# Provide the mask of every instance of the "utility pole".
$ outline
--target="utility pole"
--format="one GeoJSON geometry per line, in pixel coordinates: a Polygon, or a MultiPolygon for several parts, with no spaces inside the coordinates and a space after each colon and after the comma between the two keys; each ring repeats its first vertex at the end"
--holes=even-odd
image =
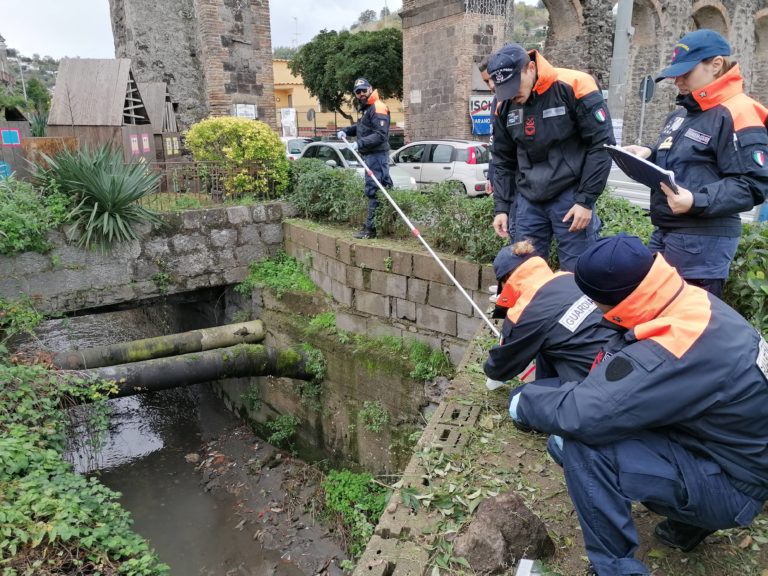
{"type": "Polygon", "coordinates": [[[295,30],[293,43],[293,47],[296,48],[298,47],[298,35],[299,37],[298,30],[298,18],[294,16],[295,26],[295,30]]]}
{"type": "Polygon", "coordinates": [[[614,134],[619,145],[621,144],[623,129],[623,123],[628,80],[627,75],[629,67],[629,51],[631,38],[634,32],[632,25],[633,0],[619,0],[616,18],[612,59],[611,63],[608,105],[613,122],[614,134]]]}

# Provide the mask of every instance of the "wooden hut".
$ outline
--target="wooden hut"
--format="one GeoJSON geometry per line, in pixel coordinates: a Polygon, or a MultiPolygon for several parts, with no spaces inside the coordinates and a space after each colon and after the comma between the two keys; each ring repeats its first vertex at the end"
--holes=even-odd
{"type": "Polygon", "coordinates": [[[25,172],[25,166],[22,146],[25,140],[29,138],[31,134],[30,124],[22,111],[15,107],[7,107],[0,110],[0,178],[6,177],[13,173],[25,172]]]}
{"type": "Polygon", "coordinates": [[[81,148],[86,146],[90,148],[108,144],[122,148],[127,162],[143,158],[149,162],[155,161],[155,147],[151,122],[137,85],[129,59],[75,59],[65,58],[60,61],[56,85],[48,120],[48,136],[76,137],[81,148]]]}
{"type": "Polygon", "coordinates": [[[172,102],[166,82],[139,82],[139,92],[143,101],[151,122],[157,161],[168,162],[181,160],[180,143],[180,134],[176,120],[176,114],[177,104],[172,102]]]}

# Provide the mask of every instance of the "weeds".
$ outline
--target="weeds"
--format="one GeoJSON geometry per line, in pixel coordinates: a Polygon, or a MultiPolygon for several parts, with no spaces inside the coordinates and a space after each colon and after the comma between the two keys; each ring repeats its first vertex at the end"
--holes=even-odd
{"type": "Polygon", "coordinates": [[[389,422],[389,414],[379,401],[364,401],[363,407],[358,414],[365,428],[371,432],[380,433],[389,422]]]}
{"type": "Polygon", "coordinates": [[[246,295],[251,294],[255,288],[266,287],[273,291],[279,299],[288,292],[304,292],[308,293],[315,292],[317,288],[307,274],[305,267],[294,258],[281,251],[273,258],[252,263],[250,267],[250,272],[243,282],[235,287],[236,292],[246,295]]]}

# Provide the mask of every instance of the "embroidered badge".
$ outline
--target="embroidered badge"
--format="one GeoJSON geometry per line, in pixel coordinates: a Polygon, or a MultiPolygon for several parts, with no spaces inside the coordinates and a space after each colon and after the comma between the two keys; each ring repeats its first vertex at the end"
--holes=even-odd
{"type": "Polygon", "coordinates": [[[544,109],[542,113],[543,118],[547,118],[552,117],[561,116],[566,114],[566,110],[564,106],[554,108],[544,109]]]}
{"type": "Polygon", "coordinates": [[[698,131],[691,128],[689,128],[684,134],[685,137],[700,143],[704,144],[708,144],[711,139],[711,136],[698,131]]]}
{"type": "Polygon", "coordinates": [[[536,119],[532,116],[525,118],[525,124],[524,131],[525,135],[530,137],[534,136],[536,132],[535,120],[536,119]]]}
{"type": "Polygon", "coordinates": [[[658,146],[658,150],[667,150],[671,149],[673,141],[673,140],[672,136],[668,137],[658,146]]]}
{"type": "Polygon", "coordinates": [[[765,340],[765,339],[761,337],[759,345],[758,354],[757,358],[756,363],[758,367],[762,372],[767,381],[768,379],[768,345],[765,340]]]}
{"type": "Polygon", "coordinates": [[[765,152],[761,150],[760,150],[752,152],[752,157],[754,162],[761,167],[763,167],[765,163],[765,152]]]}
{"type": "Polygon", "coordinates": [[[507,118],[507,126],[518,125],[522,123],[522,109],[515,109],[509,111],[507,118]]]}
{"type": "Polygon", "coordinates": [[[601,123],[605,122],[607,115],[605,109],[601,107],[593,113],[597,121],[601,123]]]}
{"type": "Polygon", "coordinates": [[[574,302],[557,322],[571,332],[574,333],[596,307],[595,303],[588,296],[583,296],[574,302]]]}
{"type": "Polygon", "coordinates": [[[380,120],[380,124],[383,128],[386,124],[386,121],[384,120],[380,120]]]}

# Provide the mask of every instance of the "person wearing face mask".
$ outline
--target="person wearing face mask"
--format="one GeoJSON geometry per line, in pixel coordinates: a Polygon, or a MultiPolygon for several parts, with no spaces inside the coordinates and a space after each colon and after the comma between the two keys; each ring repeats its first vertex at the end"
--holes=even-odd
{"type": "Polygon", "coordinates": [[[611,167],[611,160],[604,144],[615,144],[609,112],[595,80],[587,73],[553,66],[535,50],[527,52],[518,44],[506,44],[490,57],[488,70],[496,88],[496,97],[501,104],[494,120],[493,134],[495,215],[492,227],[500,237],[509,237],[512,242],[531,239],[540,257],[548,258],[552,236],[556,238],[560,265],[563,270],[572,271],[578,256],[597,239],[601,222],[594,212],[594,204],[605,187],[611,167]]]}
{"type": "MultiPolygon", "coordinates": [[[[393,183],[389,174],[389,143],[390,111],[377,92],[366,79],[361,77],[355,80],[353,90],[360,115],[357,124],[339,130],[337,135],[340,140],[350,136],[356,136],[356,141],[349,145],[354,150],[358,150],[367,165],[384,188],[392,188],[393,183]]],[[[365,194],[368,199],[368,207],[366,219],[363,228],[352,236],[358,239],[369,239],[377,237],[374,220],[379,203],[377,196],[378,187],[369,174],[365,175],[365,194]]]]}
{"type": "Polygon", "coordinates": [[[732,48],[721,35],[712,30],[702,29],[684,35],[675,46],[670,65],[661,72],[655,81],[672,78],[679,92],[677,99],[679,109],[670,114],[655,145],[651,147],[633,145],[624,147],[629,151],[675,173],[676,191],[663,184],[651,189],[651,218],[655,228],[648,246],[652,251],[661,253],[686,281],[720,296],[738,245],[741,229],[740,212],[746,211],[763,202],[768,191],[768,133],[765,126],[768,109],[743,93],[743,80],[738,65],[728,59],[732,48]]]}

